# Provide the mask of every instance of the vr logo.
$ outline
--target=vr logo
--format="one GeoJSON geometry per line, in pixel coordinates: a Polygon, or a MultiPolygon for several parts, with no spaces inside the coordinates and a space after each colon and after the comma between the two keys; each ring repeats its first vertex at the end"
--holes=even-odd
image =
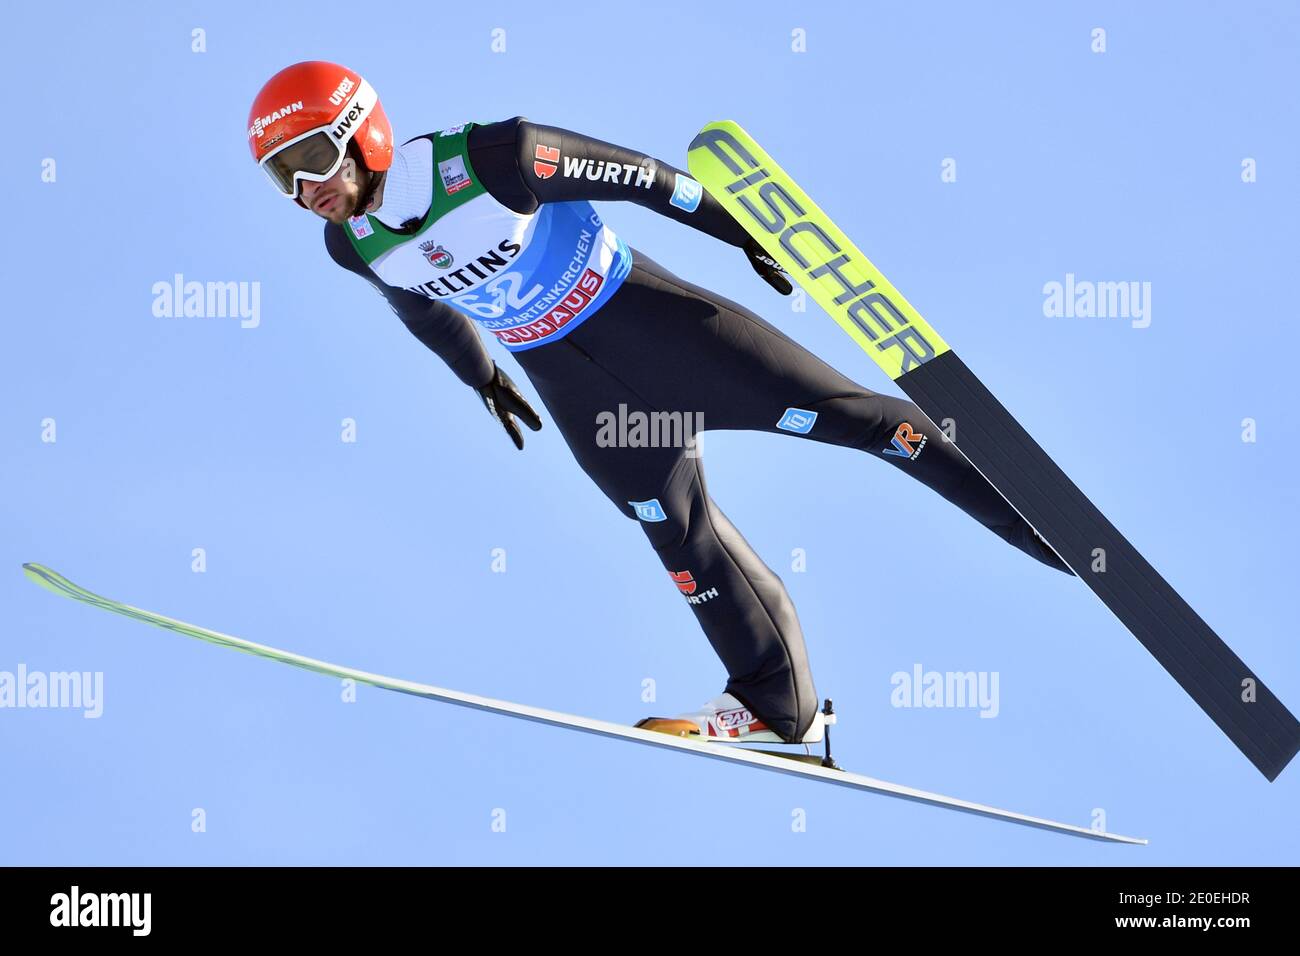
{"type": "Polygon", "coordinates": [[[915,431],[909,422],[903,422],[897,429],[892,440],[892,447],[883,448],[884,454],[913,460],[917,459],[928,441],[927,437],[915,431]]]}

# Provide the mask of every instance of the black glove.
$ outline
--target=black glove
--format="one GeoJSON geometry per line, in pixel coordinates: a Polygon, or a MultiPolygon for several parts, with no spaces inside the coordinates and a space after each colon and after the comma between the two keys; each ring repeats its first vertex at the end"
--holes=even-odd
{"type": "Polygon", "coordinates": [[[792,291],[792,285],[787,274],[782,266],[767,253],[753,237],[749,237],[742,247],[755,271],[776,290],[783,295],[789,295],[792,291]]]}
{"type": "Polygon", "coordinates": [[[494,366],[494,376],[491,381],[477,390],[490,414],[502,424],[518,449],[522,450],[524,443],[522,434],[512,415],[517,415],[531,430],[536,431],[542,427],[541,420],[507,374],[498,366],[494,366]]]}

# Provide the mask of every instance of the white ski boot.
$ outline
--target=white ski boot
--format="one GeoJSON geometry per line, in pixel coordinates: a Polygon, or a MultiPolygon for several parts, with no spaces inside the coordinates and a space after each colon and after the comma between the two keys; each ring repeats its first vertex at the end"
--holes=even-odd
{"type": "Polygon", "coordinates": [[[785,741],[764,723],[733,695],[725,692],[702,705],[699,710],[672,718],[654,717],[642,719],[635,727],[681,736],[730,743],[749,742],[780,743],[817,743],[823,740],[826,718],[821,711],[815,713],[813,722],[799,741],[785,741]]]}

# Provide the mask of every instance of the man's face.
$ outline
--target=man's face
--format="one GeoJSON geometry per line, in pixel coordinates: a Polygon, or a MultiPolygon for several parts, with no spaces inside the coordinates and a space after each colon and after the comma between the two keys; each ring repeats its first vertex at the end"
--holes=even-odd
{"type": "Polygon", "coordinates": [[[328,180],[321,182],[304,182],[300,184],[302,201],[311,211],[333,223],[342,224],[348,219],[358,203],[361,192],[356,161],[350,157],[345,158],[338,172],[328,180]]]}

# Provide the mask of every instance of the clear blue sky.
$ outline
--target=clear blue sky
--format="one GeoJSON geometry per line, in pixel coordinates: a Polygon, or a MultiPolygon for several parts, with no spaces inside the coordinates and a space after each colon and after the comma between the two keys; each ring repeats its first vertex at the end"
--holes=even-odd
{"type": "MultiPolygon", "coordinates": [[[[0,670],[103,671],[104,716],[92,721],[70,710],[0,710],[0,863],[1132,864],[1299,863],[1300,767],[1269,785],[1085,587],[1037,566],[894,469],[859,454],[774,435],[711,434],[705,462],[714,498],[788,585],[804,624],[819,691],[837,700],[840,762],[875,777],[1085,825],[1100,806],[1111,830],[1151,838],[1149,848],[1106,846],[365,689],[345,705],[333,680],[221,650],[60,600],[24,581],[19,564],[37,560],[106,595],[257,641],[391,675],[617,721],[691,708],[720,691],[724,673],[635,523],[621,518],[578,468],[550,423],[518,454],[477,402],[361,282],[327,260],[316,220],[276,195],[248,157],[244,129],[250,99],[267,75],[296,59],[333,58],[360,69],[380,93],[400,137],[520,114],[642,150],[680,166],[697,129],[724,117],[744,124],[875,261],[1126,534],[1293,709],[1300,706],[1300,658],[1294,622],[1297,440],[1294,387],[1300,17],[1292,3],[882,4],[848,15],[846,5],[657,6],[385,5],[180,5],[92,6],[53,2],[13,8],[0,45],[16,94],[3,166],[7,188],[5,347],[0,352],[0,670]],[[1043,286],[1070,273],[1083,280],[1151,282],[1152,323],[1044,317],[1043,286]],[[891,707],[891,674],[924,669],[998,673],[1000,714],[891,707]],[[261,322],[154,317],[152,285],[173,277],[261,284],[261,322]],[[338,440],[343,418],[357,420],[357,443],[338,440]],[[508,572],[491,573],[492,549],[506,548],[508,572]],[[207,549],[207,573],[190,572],[194,547],[207,549]],[[206,30],[207,53],[190,52],[193,28],[206,30]],[[207,833],[190,832],[192,809],[207,812],[207,833]],[[1090,51],[1094,27],[1107,30],[1107,52],[1090,51]],[[795,28],[807,30],[807,53],[790,52],[795,28]],[[1257,420],[1258,441],[1241,441],[1242,419],[1257,420]],[[956,159],[957,182],[940,182],[944,158],[956,159]],[[506,53],[490,52],[492,29],[505,29],[506,53]],[[658,703],[641,703],[644,679],[656,681],[658,703]],[[807,551],[807,571],[789,570],[794,548],[807,551]],[[41,442],[42,420],[56,421],[57,443],[41,442]],[[1258,182],[1241,182],[1246,157],[1257,161],[1258,182]],[[807,811],[807,832],[791,832],[794,809],[807,811]]],[[[822,312],[792,313],[733,249],[635,206],[601,205],[612,228],[672,270],[755,309],[871,389],[893,387],[822,312]]]]}

